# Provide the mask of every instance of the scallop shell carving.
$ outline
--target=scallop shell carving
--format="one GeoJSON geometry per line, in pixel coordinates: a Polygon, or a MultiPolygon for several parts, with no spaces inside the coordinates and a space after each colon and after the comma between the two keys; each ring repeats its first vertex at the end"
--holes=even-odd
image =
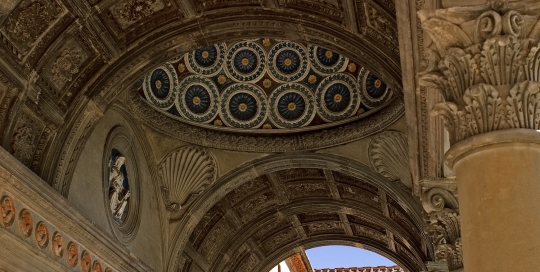
{"type": "Polygon", "coordinates": [[[185,205],[193,194],[199,193],[215,181],[216,175],[216,166],[215,161],[211,154],[205,150],[201,148],[190,146],[186,146],[180,148],[166,156],[159,165],[159,171],[163,184],[162,190],[164,195],[164,200],[169,210],[176,210],[185,205]]]}
{"type": "Polygon", "coordinates": [[[370,163],[375,170],[387,178],[393,181],[400,180],[403,184],[409,188],[412,188],[412,177],[409,169],[408,140],[406,135],[397,131],[387,131],[379,134],[372,139],[369,147],[370,163]]]}

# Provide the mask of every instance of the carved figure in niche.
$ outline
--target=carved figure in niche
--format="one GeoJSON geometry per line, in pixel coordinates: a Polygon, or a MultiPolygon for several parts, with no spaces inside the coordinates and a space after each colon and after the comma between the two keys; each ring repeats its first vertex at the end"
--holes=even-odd
{"type": "Polygon", "coordinates": [[[73,268],[77,265],[78,261],[78,250],[76,244],[72,242],[70,242],[68,243],[67,256],[67,262],[69,266],[73,268]]]}
{"type": "Polygon", "coordinates": [[[64,244],[64,240],[62,236],[57,232],[54,232],[52,238],[52,252],[55,258],[59,258],[63,256],[64,244]]]}
{"type": "Polygon", "coordinates": [[[91,257],[89,253],[86,250],[82,252],[81,257],[81,268],[83,272],[90,272],[91,266],[91,257]]]}
{"type": "Polygon", "coordinates": [[[1,203],[1,207],[2,221],[3,223],[6,228],[10,227],[13,223],[14,222],[16,210],[12,199],[8,196],[3,196],[0,202],[1,203]]]}
{"type": "Polygon", "coordinates": [[[29,237],[31,234],[33,229],[33,225],[32,216],[29,210],[25,209],[22,209],[19,215],[19,227],[21,232],[24,237],[29,237]]]}
{"type": "Polygon", "coordinates": [[[125,163],[126,158],[117,150],[113,149],[111,155],[109,181],[109,201],[110,207],[114,220],[120,224],[123,223],[124,215],[127,214],[129,206],[129,201],[128,200],[130,196],[129,186],[126,168],[125,163]]]}
{"type": "Polygon", "coordinates": [[[103,272],[103,270],[101,264],[98,260],[95,260],[93,263],[92,268],[92,272],[103,272]]]}
{"type": "Polygon", "coordinates": [[[44,222],[40,221],[36,226],[36,230],[35,235],[36,241],[39,247],[39,248],[44,249],[48,245],[49,239],[49,232],[47,226],[44,222]]]}

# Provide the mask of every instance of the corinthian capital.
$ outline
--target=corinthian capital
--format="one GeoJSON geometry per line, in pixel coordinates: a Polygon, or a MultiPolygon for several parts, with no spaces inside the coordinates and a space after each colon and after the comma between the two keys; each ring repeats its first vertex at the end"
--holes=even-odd
{"type": "Polygon", "coordinates": [[[423,28],[433,42],[429,47],[424,63],[425,69],[419,76],[419,84],[442,94],[444,101],[433,105],[432,114],[441,116],[450,135],[450,144],[455,143],[475,135],[498,130],[513,128],[540,129],[540,49],[540,25],[537,14],[540,10],[540,3],[534,2],[509,4],[505,1],[488,1],[486,5],[468,8],[455,8],[431,11],[420,11],[419,15],[423,28]]]}

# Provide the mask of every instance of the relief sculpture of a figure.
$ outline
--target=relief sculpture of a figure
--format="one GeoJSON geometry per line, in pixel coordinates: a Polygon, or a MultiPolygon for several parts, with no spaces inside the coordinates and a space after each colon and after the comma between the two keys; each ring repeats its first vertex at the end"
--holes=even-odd
{"type": "Polygon", "coordinates": [[[119,154],[116,157],[116,158],[110,168],[109,181],[110,186],[109,191],[109,198],[110,208],[115,220],[121,222],[122,217],[128,203],[128,199],[130,196],[130,191],[124,188],[124,181],[125,177],[123,172],[121,169],[125,162],[125,157],[119,154]]]}

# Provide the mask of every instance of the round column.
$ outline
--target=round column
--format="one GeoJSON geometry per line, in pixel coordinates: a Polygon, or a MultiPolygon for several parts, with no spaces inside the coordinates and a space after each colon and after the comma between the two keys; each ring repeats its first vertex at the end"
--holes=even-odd
{"type": "Polygon", "coordinates": [[[527,129],[510,129],[486,133],[471,137],[456,144],[448,151],[446,157],[448,165],[454,169],[458,185],[463,249],[464,266],[467,271],[530,271],[540,264],[540,132],[527,129]]]}

